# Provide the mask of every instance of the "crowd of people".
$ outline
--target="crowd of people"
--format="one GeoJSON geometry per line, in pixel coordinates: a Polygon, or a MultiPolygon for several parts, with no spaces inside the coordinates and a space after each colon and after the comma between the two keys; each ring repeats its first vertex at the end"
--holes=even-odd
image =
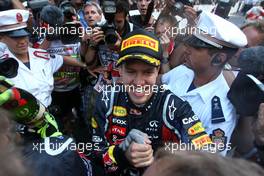
{"type": "Polygon", "coordinates": [[[264,157],[264,56],[264,38],[263,1],[244,1],[238,7],[246,20],[244,25],[239,27],[228,20],[231,7],[240,2],[229,0],[223,0],[208,2],[184,0],[31,0],[0,0],[0,155],[2,159],[0,163],[0,175],[57,175],[80,175],[84,176],[119,175],[137,176],[146,175],[264,175],[264,157]],[[195,10],[194,6],[200,3],[212,3],[217,5],[213,11],[195,10]]]}

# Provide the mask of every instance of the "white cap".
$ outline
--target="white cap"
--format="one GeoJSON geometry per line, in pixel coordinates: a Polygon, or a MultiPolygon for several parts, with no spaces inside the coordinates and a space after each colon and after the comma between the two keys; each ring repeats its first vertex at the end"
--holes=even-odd
{"type": "Polygon", "coordinates": [[[12,9],[12,10],[1,11],[0,14],[0,32],[5,32],[12,31],[25,28],[27,27],[27,21],[29,17],[29,11],[25,10],[16,9],[12,9]]]}
{"type": "Polygon", "coordinates": [[[212,13],[206,12],[202,12],[200,15],[196,24],[196,28],[199,29],[195,31],[194,36],[207,43],[215,47],[220,48],[226,47],[233,48],[238,48],[243,47],[247,45],[247,39],[244,33],[235,25],[219,16],[212,13]]]}

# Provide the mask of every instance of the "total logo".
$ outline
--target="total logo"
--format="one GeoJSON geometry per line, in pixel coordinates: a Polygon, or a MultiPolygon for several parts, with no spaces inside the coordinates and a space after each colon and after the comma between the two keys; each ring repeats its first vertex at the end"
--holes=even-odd
{"type": "Polygon", "coordinates": [[[112,133],[115,134],[122,136],[125,136],[126,132],[126,128],[119,127],[117,126],[113,126],[111,130],[112,133]]]}
{"type": "Polygon", "coordinates": [[[197,116],[195,115],[193,116],[188,118],[184,118],[182,121],[184,125],[185,124],[186,125],[196,121],[199,120],[197,116]]]}

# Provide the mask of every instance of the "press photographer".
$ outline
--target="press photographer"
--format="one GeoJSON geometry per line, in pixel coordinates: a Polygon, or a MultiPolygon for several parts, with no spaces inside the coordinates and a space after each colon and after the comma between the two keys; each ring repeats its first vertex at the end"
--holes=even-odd
{"type": "Polygon", "coordinates": [[[89,61],[86,63],[94,68],[99,65],[106,67],[117,60],[118,56],[116,51],[118,51],[120,46],[121,38],[119,34],[117,33],[115,24],[114,23],[114,19],[116,11],[116,6],[115,1],[103,1],[103,9],[102,11],[98,4],[92,2],[88,3],[84,6],[84,12],[86,12],[86,17],[88,24],[92,29],[92,33],[87,40],[88,50],[90,50],[89,55],[89,61]],[[99,18],[95,19],[89,14],[96,9],[99,18]],[[98,23],[101,21],[102,16],[105,16],[106,22],[102,24],[98,23]],[[97,54],[93,51],[98,51],[98,56],[97,54]],[[94,65],[95,67],[91,66],[94,65]]]}
{"type": "MultiPolygon", "coordinates": [[[[114,45],[113,47],[106,44],[105,40],[105,34],[103,30],[98,26],[103,26],[105,22],[103,10],[101,8],[98,3],[92,2],[86,2],[83,8],[84,13],[84,17],[88,25],[92,29],[92,33],[86,35],[85,38],[87,40],[83,40],[83,44],[85,44],[87,48],[86,49],[86,53],[85,57],[87,65],[90,71],[82,77],[85,77],[84,81],[85,85],[83,89],[84,89],[84,95],[83,100],[84,98],[83,104],[85,117],[92,117],[92,113],[94,109],[95,99],[97,95],[99,90],[97,85],[104,85],[107,83],[112,83],[112,80],[119,76],[119,75],[115,67],[115,62],[118,57],[118,53],[112,49],[119,49],[114,45]]],[[[110,28],[110,36],[113,36],[114,39],[115,37],[112,32],[111,34],[112,24],[110,28]]],[[[113,6],[112,12],[116,10],[113,6]]],[[[111,5],[109,10],[111,13],[111,5]]],[[[111,24],[111,21],[106,24],[111,24]]],[[[89,119],[88,123],[90,123],[90,118],[89,119]]],[[[111,37],[108,38],[111,40],[111,37]]],[[[107,27],[108,25],[104,25],[107,27]]]]}
{"type": "MultiPolygon", "coordinates": [[[[50,34],[46,35],[41,47],[47,49],[48,53],[53,54],[57,54],[69,57],[73,61],[78,62],[82,61],[81,56],[85,57],[85,53],[81,48],[80,38],[79,33],[75,33],[80,27],[79,23],[75,20],[77,15],[75,9],[71,6],[70,2],[64,1],[59,6],[59,8],[55,6],[47,6],[42,9],[41,14],[41,20],[50,26],[63,29],[65,33],[60,33],[50,34]]],[[[53,114],[56,116],[59,126],[60,130],[70,133],[74,130],[74,125],[69,122],[75,120],[76,123],[84,124],[82,115],[80,110],[81,106],[80,78],[79,74],[80,74],[81,67],[63,66],[54,75],[55,82],[54,83],[54,89],[52,93],[52,104],[50,108],[53,110],[53,114]],[[77,119],[73,119],[73,115],[72,111],[77,111],[77,119]],[[67,97],[72,101],[65,101],[65,97],[67,97]],[[65,126],[69,126],[68,130],[65,126]]]]}
{"type": "Polygon", "coordinates": [[[118,37],[116,33],[116,28],[114,23],[114,19],[116,11],[116,4],[114,0],[109,0],[103,2],[102,8],[104,16],[106,20],[104,24],[97,24],[96,27],[100,27],[100,30],[102,30],[104,34],[104,42],[108,45],[113,45],[117,42],[118,38],[118,37]]]}
{"type": "Polygon", "coordinates": [[[238,74],[236,78],[233,82],[229,92],[228,93],[228,97],[234,106],[235,106],[236,110],[240,117],[236,128],[232,136],[232,142],[234,150],[234,156],[252,160],[259,163],[259,164],[264,165],[264,99],[264,87],[263,83],[264,73],[264,64],[263,60],[264,54],[264,46],[257,46],[244,49],[240,54],[238,61],[241,70],[238,74]]]}

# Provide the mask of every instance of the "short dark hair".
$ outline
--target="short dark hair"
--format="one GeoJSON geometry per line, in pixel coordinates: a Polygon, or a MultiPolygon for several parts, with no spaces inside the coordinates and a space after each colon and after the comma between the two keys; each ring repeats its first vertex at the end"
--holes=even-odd
{"type": "Polygon", "coordinates": [[[158,22],[168,22],[172,27],[176,26],[178,22],[176,18],[174,16],[167,14],[161,14],[158,18],[155,24],[155,28],[158,22]]]}
{"type": "Polygon", "coordinates": [[[13,9],[13,6],[11,0],[1,0],[0,3],[0,11],[3,11],[13,9]]]}
{"type": "Polygon", "coordinates": [[[116,12],[119,13],[124,13],[125,17],[128,15],[129,11],[129,6],[128,2],[123,0],[119,0],[118,2],[117,0],[116,7],[116,12]]]}

